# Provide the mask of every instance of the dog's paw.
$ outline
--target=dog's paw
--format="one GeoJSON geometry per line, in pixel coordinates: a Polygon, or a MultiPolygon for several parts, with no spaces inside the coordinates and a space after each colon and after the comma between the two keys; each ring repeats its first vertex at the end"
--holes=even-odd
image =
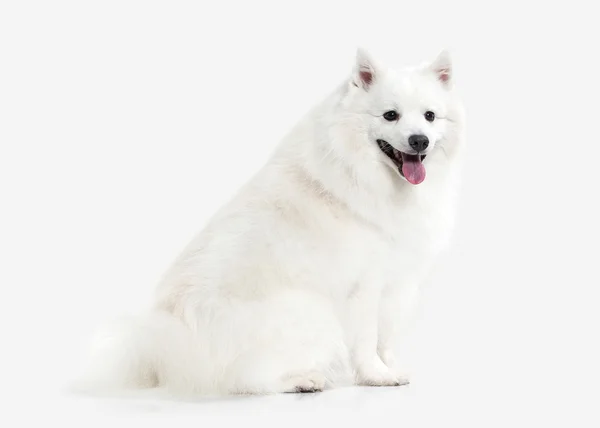
{"type": "Polygon", "coordinates": [[[396,369],[392,369],[390,370],[392,374],[397,381],[398,382],[397,386],[407,385],[410,383],[409,376],[405,373],[402,371],[396,369]]]}
{"type": "Polygon", "coordinates": [[[311,393],[320,392],[324,389],[326,380],[324,376],[317,372],[311,372],[304,375],[296,375],[290,376],[285,379],[285,388],[284,392],[291,393],[311,393]]]}
{"type": "Polygon", "coordinates": [[[356,378],[356,384],[364,386],[398,386],[405,385],[409,383],[408,377],[400,371],[394,368],[389,368],[380,358],[376,358],[368,364],[363,364],[357,369],[356,378]]]}
{"type": "Polygon", "coordinates": [[[397,380],[400,385],[405,385],[409,383],[409,378],[407,374],[398,368],[398,364],[393,352],[390,350],[386,350],[379,353],[382,361],[387,367],[392,374],[397,380]]]}
{"type": "Polygon", "coordinates": [[[372,362],[359,366],[357,370],[356,379],[358,385],[367,386],[398,386],[407,383],[407,380],[403,378],[398,378],[379,358],[375,358],[372,362]]]}

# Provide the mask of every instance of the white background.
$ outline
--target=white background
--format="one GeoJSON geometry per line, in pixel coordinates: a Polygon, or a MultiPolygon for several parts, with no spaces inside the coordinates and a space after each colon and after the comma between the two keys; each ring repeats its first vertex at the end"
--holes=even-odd
{"type": "Polygon", "coordinates": [[[76,417],[88,426],[112,417],[128,424],[143,419],[171,425],[182,418],[192,427],[237,420],[246,424],[276,422],[280,425],[381,423],[396,426],[536,426],[547,421],[562,426],[596,426],[599,372],[598,229],[599,84],[597,15],[589,2],[457,2],[364,0],[329,2],[212,2],[142,1],[52,2],[4,1],[0,4],[0,266],[1,363],[4,416],[11,414],[61,423],[76,417]],[[280,138],[302,114],[349,74],[357,45],[368,47],[377,57],[394,65],[411,65],[432,59],[444,47],[454,56],[456,82],[467,106],[469,147],[459,222],[452,247],[424,286],[422,306],[409,354],[412,385],[395,389],[348,389],[306,397],[288,396],[191,403],[81,399],[62,392],[92,329],[113,317],[145,305],[160,275],[213,212],[264,162],[280,138]]]}

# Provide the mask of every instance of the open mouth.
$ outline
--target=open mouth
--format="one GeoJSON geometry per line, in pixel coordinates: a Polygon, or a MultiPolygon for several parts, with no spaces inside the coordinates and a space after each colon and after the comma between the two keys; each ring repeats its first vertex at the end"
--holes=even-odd
{"type": "Polygon", "coordinates": [[[385,155],[391,159],[398,169],[401,175],[409,182],[414,185],[419,184],[424,181],[426,174],[425,168],[422,162],[425,159],[426,155],[414,154],[409,154],[399,151],[393,147],[386,141],[378,138],[376,141],[380,149],[385,155]]]}

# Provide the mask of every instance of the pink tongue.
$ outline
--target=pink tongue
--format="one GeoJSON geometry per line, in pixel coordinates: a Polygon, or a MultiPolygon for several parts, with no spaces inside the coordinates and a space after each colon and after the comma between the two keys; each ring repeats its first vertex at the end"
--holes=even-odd
{"type": "Polygon", "coordinates": [[[403,166],[402,167],[402,172],[404,176],[410,183],[415,184],[419,184],[424,181],[426,175],[426,171],[424,166],[421,161],[421,157],[418,155],[410,155],[402,153],[403,166]]]}

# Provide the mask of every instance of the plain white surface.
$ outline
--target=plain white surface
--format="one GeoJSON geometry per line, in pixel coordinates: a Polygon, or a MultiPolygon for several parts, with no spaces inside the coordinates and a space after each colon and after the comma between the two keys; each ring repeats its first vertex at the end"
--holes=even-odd
{"type": "Polygon", "coordinates": [[[435,1],[289,2],[49,2],[5,1],[0,6],[0,261],[0,304],[4,406],[24,420],[66,421],[73,419],[102,426],[104,419],[200,424],[235,421],[271,425],[387,423],[402,426],[536,426],[545,421],[564,426],[597,426],[599,368],[598,229],[599,82],[596,41],[600,39],[591,3],[503,2],[499,5],[435,1]],[[453,53],[456,78],[467,108],[469,154],[459,220],[452,248],[424,286],[422,304],[409,355],[412,385],[393,389],[354,388],[309,396],[286,396],[176,404],[158,400],[101,400],[69,396],[61,390],[79,361],[79,353],[91,330],[112,317],[145,305],[161,273],[204,222],[265,160],[281,136],[309,108],[349,74],[357,44],[368,47],[380,58],[402,66],[430,60],[444,47],[453,53]]]}

